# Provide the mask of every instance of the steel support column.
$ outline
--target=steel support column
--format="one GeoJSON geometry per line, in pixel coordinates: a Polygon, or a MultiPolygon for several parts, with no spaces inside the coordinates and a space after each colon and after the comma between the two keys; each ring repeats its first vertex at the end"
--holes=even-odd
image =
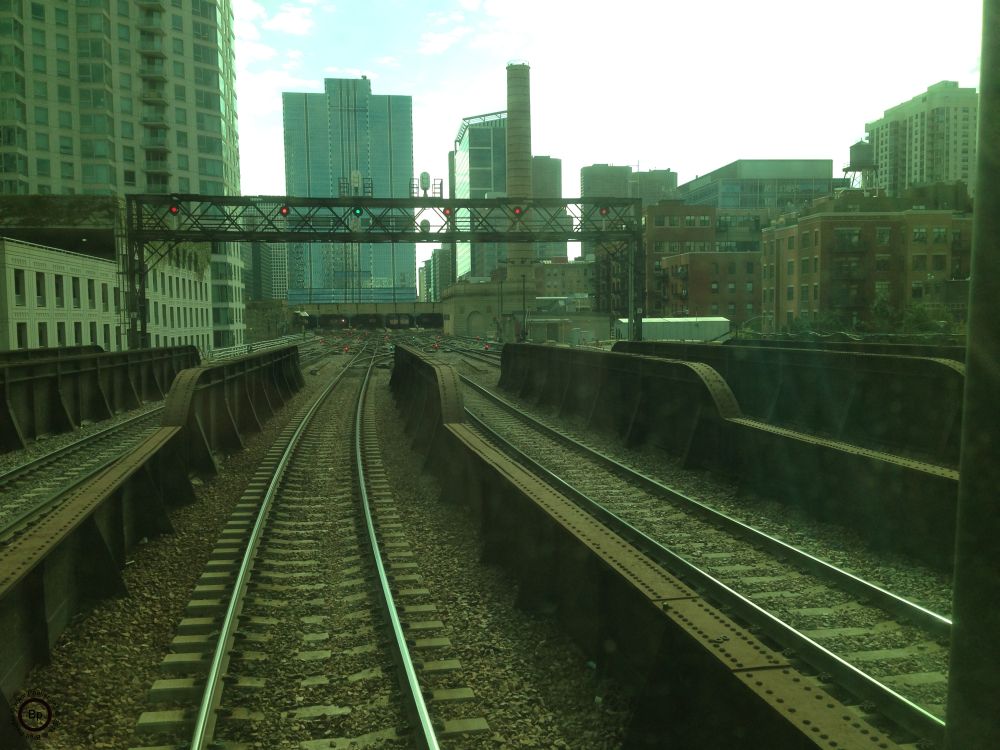
{"type": "Polygon", "coordinates": [[[1000,540],[1000,462],[997,455],[1000,442],[1000,332],[997,322],[1000,294],[1000,0],[984,0],[979,113],[978,156],[970,289],[968,335],[957,526],[952,639],[946,737],[949,750],[1000,747],[1000,723],[997,719],[997,708],[1000,704],[1000,540]]]}

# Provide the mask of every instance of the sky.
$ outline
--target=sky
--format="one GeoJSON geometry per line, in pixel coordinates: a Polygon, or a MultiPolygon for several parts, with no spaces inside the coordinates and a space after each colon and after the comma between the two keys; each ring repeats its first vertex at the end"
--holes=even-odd
{"type": "MultiPolygon", "coordinates": [[[[739,159],[832,159],[834,176],[841,176],[850,145],[865,137],[865,124],[944,79],[978,89],[983,0],[839,0],[835,3],[795,0],[412,0],[233,0],[242,192],[247,195],[285,194],[281,110],[281,92],[322,92],[324,78],[371,78],[373,94],[409,95],[413,98],[414,170],[447,181],[447,156],[463,118],[506,109],[506,64],[521,61],[531,65],[532,153],[563,159],[563,197],[579,197],[580,167],[600,163],[676,171],[680,184],[739,159]]],[[[418,245],[418,265],[431,251],[418,245]]]]}

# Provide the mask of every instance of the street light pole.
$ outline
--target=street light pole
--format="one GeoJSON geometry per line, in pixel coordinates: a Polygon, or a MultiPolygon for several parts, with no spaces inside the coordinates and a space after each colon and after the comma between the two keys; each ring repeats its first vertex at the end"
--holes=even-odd
{"type": "Polygon", "coordinates": [[[522,283],[522,313],[523,317],[521,337],[522,341],[526,341],[528,337],[527,332],[527,318],[526,295],[526,278],[522,269],[521,281],[522,283]]]}

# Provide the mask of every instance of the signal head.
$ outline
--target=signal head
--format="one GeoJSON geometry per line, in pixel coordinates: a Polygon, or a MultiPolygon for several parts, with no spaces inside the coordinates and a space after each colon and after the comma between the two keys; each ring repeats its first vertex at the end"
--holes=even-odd
{"type": "Polygon", "coordinates": [[[171,204],[168,209],[170,214],[175,215],[179,213],[179,206],[175,204],[171,204]]]}
{"type": "Polygon", "coordinates": [[[355,206],[352,210],[352,214],[357,217],[361,217],[363,213],[363,209],[359,206],[355,206]]]}
{"type": "Polygon", "coordinates": [[[607,206],[603,206],[599,208],[599,213],[602,217],[607,216],[609,212],[609,208],[607,206]]]}
{"type": "Polygon", "coordinates": [[[279,209],[278,211],[281,216],[288,216],[289,212],[289,207],[286,205],[282,205],[279,209]]]}
{"type": "Polygon", "coordinates": [[[442,209],[442,214],[446,217],[450,217],[452,214],[452,208],[447,206],[442,209]]]}
{"type": "Polygon", "coordinates": [[[523,210],[521,206],[516,206],[513,208],[513,212],[515,216],[519,216],[523,214],[523,210]]]}

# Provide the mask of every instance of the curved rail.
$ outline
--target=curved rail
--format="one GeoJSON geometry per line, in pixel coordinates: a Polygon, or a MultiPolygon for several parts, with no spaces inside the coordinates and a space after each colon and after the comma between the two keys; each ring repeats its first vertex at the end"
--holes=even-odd
{"type": "Polygon", "coordinates": [[[424,750],[438,750],[438,745],[434,728],[426,706],[396,607],[379,549],[367,491],[362,452],[362,418],[371,372],[374,366],[374,358],[366,373],[358,403],[355,422],[355,455],[359,490],[366,522],[367,532],[382,594],[381,600],[393,634],[393,649],[398,663],[402,669],[401,681],[404,685],[404,699],[417,731],[417,744],[424,750]]]}

